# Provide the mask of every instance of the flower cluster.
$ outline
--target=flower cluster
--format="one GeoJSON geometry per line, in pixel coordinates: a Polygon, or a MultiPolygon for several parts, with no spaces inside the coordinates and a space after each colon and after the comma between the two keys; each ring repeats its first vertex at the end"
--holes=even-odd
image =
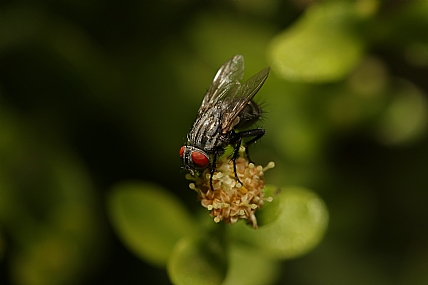
{"type": "Polygon", "coordinates": [[[255,211],[263,206],[264,201],[272,201],[272,197],[264,198],[264,172],[269,169],[274,167],[274,163],[270,162],[266,167],[257,166],[250,162],[244,156],[245,148],[241,147],[240,152],[240,156],[236,160],[236,171],[239,179],[243,184],[239,183],[235,177],[233,162],[226,156],[221,157],[217,163],[217,167],[212,179],[213,189],[210,186],[210,170],[206,169],[199,177],[186,176],[187,179],[195,181],[188,186],[197,192],[200,197],[202,206],[209,210],[211,215],[216,223],[221,221],[232,224],[238,221],[238,219],[247,219],[248,223],[252,223],[254,228],[257,228],[257,220],[255,216],[255,211]]]}

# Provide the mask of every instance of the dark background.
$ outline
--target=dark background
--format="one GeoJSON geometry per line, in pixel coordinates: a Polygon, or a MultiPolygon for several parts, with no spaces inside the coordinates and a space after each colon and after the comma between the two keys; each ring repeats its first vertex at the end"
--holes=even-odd
{"type": "MultiPolygon", "coordinates": [[[[270,39],[297,21],[315,1],[274,1],[258,6],[257,1],[172,1],[2,1],[1,8],[0,92],[1,96],[1,225],[0,230],[1,284],[170,284],[165,270],[145,263],[123,246],[111,228],[105,206],[106,195],[114,184],[125,180],[150,181],[169,189],[190,209],[198,208],[194,193],[188,189],[178,154],[204,94],[218,68],[234,54],[244,54],[246,61],[246,78],[268,65],[266,50],[270,39]]],[[[261,124],[268,133],[252,151],[255,160],[263,164],[275,160],[277,167],[269,173],[272,184],[305,186],[318,193],[330,210],[329,229],[322,243],[313,251],[301,258],[283,262],[279,284],[428,284],[428,221],[427,192],[428,142],[426,138],[428,73],[427,11],[419,10],[421,17],[413,17],[410,1],[385,1],[365,29],[366,50],[360,64],[344,79],[318,84],[293,83],[281,78],[274,70],[258,96],[268,112],[261,124]],[[382,82],[375,100],[352,96],[352,85],[367,87],[368,83],[382,82]]]]}

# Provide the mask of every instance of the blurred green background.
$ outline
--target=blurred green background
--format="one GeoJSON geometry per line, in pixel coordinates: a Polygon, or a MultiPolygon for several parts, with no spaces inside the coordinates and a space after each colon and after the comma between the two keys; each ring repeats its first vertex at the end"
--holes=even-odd
{"type": "Polygon", "coordinates": [[[305,257],[282,262],[278,284],[310,285],[324,284],[428,284],[428,149],[427,132],[428,49],[428,1],[274,1],[248,0],[196,1],[173,0],[165,1],[1,1],[0,70],[1,121],[0,238],[0,284],[171,284],[165,270],[145,263],[123,246],[111,228],[105,203],[109,189],[122,181],[149,181],[168,189],[192,211],[201,208],[182,173],[178,152],[193,121],[203,96],[218,68],[234,54],[243,54],[246,61],[246,78],[268,65],[272,66],[271,75],[256,98],[267,112],[258,126],[266,128],[266,135],[251,151],[253,160],[263,165],[274,160],[277,166],[266,175],[267,183],[288,186],[297,185],[310,188],[325,200],[330,213],[329,229],[322,243],[305,257]]]}

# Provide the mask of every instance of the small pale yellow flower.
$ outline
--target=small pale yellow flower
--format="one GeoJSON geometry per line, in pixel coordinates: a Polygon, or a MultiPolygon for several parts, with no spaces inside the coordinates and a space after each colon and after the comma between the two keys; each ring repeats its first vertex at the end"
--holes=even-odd
{"type": "Polygon", "coordinates": [[[210,186],[210,170],[206,169],[199,177],[192,177],[188,174],[187,178],[195,183],[190,183],[189,187],[197,192],[201,200],[202,206],[209,210],[211,215],[216,223],[221,221],[232,224],[236,222],[240,219],[247,219],[247,223],[252,223],[253,227],[257,229],[257,220],[255,215],[255,211],[263,206],[265,200],[272,201],[272,197],[264,198],[264,172],[269,169],[274,167],[274,163],[270,162],[266,167],[257,166],[250,162],[243,155],[244,149],[242,146],[240,152],[240,157],[236,159],[236,171],[239,179],[243,184],[242,186],[235,177],[233,162],[230,158],[224,156],[219,159],[212,181],[214,190],[210,186]]]}

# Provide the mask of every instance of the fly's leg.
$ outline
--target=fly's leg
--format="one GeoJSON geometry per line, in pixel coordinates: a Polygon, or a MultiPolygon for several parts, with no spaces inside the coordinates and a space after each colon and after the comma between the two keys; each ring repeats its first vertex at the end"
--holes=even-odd
{"type": "Polygon", "coordinates": [[[238,158],[239,154],[239,149],[241,145],[242,139],[245,137],[253,137],[252,139],[248,141],[244,144],[245,148],[246,155],[249,161],[252,162],[249,156],[248,147],[250,145],[255,142],[262,137],[265,133],[265,129],[257,128],[259,129],[254,129],[240,132],[234,134],[234,138],[232,139],[232,143],[235,145],[233,157],[233,161],[235,177],[238,182],[242,185],[244,184],[239,180],[236,169],[236,159],[238,158]]]}
{"type": "Polygon", "coordinates": [[[210,186],[212,191],[214,191],[213,185],[212,181],[214,173],[216,169],[217,159],[217,154],[214,154],[213,159],[212,165],[210,171],[210,186]]]}
{"type": "Polygon", "coordinates": [[[241,145],[242,137],[240,137],[236,143],[235,145],[233,157],[232,159],[233,161],[234,172],[236,180],[242,185],[244,184],[240,181],[240,180],[237,173],[236,166],[236,159],[238,158],[239,154],[239,150],[241,145]]]}
{"type": "Polygon", "coordinates": [[[247,131],[243,132],[240,132],[239,134],[248,132],[249,134],[245,136],[249,136],[248,137],[254,136],[255,137],[245,143],[245,154],[246,154],[249,161],[252,162],[253,162],[250,157],[250,153],[248,151],[248,146],[254,143],[264,135],[266,131],[265,129],[256,129],[247,131]]]}

